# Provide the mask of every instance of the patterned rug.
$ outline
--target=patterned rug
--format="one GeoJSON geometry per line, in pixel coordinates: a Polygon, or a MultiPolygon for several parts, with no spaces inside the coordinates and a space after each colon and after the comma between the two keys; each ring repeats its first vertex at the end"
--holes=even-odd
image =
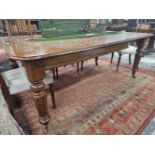
{"type": "MultiPolygon", "coordinates": [[[[95,134],[108,135],[129,134],[127,135],[136,134],[141,134],[145,127],[154,116],[155,104],[155,72],[150,71],[145,69],[139,69],[136,80],[131,78],[131,69],[129,65],[123,64],[120,68],[119,72],[116,72],[116,64],[110,65],[109,60],[101,58],[98,66],[94,66],[94,60],[90,60],[84,63],[84,70],[78,74],[76,72],[76,66],[71,66],[61,67],[59,70],[59,80],[56,80],[54,84],[56,92],[56,99],[57,109],[52,109],[52,106],[50,96],[48,96],[49,113],[51,118],[51,120],[48,126],[48,134],[95,134]]],[[[20,94],[18,97],[22,100],[22,112],[23,110],[28,123],[31,128],[31,132],[25,129],[28,134],[44,134],[44,130],[43,126],[39,123],[38,118],[38,114],[35,108],[34,103],[32,99],[31,93],[28,92],[20,94]]]]}
{"type": "Polygon", "coordinates": [[[141,130],[136,132],[138,133],[136,134],[149,135],[155,135],[155,117],[152,116],[155,116],[155,110],[152,114],[152,115],[149,116],[147,120],[149,121],[145,121],[143,127],[144,128],[140,128],[141,130]]]}

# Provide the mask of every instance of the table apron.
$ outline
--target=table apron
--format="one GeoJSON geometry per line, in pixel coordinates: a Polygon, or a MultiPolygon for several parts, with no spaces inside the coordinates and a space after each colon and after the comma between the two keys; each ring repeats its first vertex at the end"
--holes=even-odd
{"type": "Polygon", "coordinates": [[[101,47],[94,49],[92,49],[84,51],[77,52],[73,53],[69,53],[62,55],[57,56],[49,58],[45,58],[38,61],[41,63],[45,70],[48,69],[56,67],[58,67],[69,64],[90,59],[93,58],[107,54],[124,49],[128,47],[128,43],[119,43],[119,44],[107,46],[108,47],[101,47]]]}

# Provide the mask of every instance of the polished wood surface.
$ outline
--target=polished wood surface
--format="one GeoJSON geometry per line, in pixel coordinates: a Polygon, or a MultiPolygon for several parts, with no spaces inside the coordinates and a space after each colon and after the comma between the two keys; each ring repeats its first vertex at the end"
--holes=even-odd
{"type": "Polygon", "coordinates": [[[22,61],[26,71],[28,79],[31,84],[31,89],[36,105],[40,118],[40,122],[47,126],[50,119],[49,117],[47,105],[47,94],[43,80],[45,77],[45,70],[64,65],[82,61],[92,58],[124,49],[128,47],[128,43],[132,41],[136,41],[138,47],[132,71],[132,77],[135,78],[135,74],[137,70],[140,61],[142,49],[144,45],[145,39],[153,36],[152,34],[144,33],[121,32],[123,33],[112,35],[100,36],[90,37],[86,37],[79,39],[58,40],[48,41],[31,41],[27,38],[16,38],[6,39],[7,44],[5,44],[5,49],[6,47],[7,52],[12,59],[20,60],[22,61]]]}
{"type": "Polygon", "coordinates": [[[148,38],[154,35],[151,34],[143,33],[121,32],[123,33],[113,35],[109,35],[92,37],[86,37],[79,39],[56,40],[46,41],[31,41],[27,38],[12,38],[8,40],[9,44],[5,47],[8,49],[7,51],[10,57],[14,59],[21,60],[28,60],[41,59],[60,55],[77,52],[91,50],[89,49],[94,49],[102,47],[106,47],[108,45],[112,45],[120,43],[123,43],[140,39],[147,38],[148,38]]]}

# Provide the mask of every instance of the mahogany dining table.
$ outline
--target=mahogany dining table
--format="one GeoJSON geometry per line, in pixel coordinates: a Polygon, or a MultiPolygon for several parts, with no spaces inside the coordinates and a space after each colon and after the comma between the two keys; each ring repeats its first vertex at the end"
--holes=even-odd
{"type": "Polygon", "coordinates": [[[47,103],[47,93],[45,90],[45,85],[43,82],[45,75],[45,71],[52,68],[62,66],[66,64],[72,63],[89,59],[97,57],[102,55],[107,54],[124,49],[128,47],[128,43],[135,41],[137,45],[137,53],[136,53],[132,71],[132,78],[136,78],[135,74],[137,70],[141,58],[141,54],[144,44],[145,40],[153,36],[153,34],[147,33],[123,32],[119,32],[121,33],[110,35],[92,36],[88,36],[81,38],[76,38],[61,40],[43,40],[45,41],[34,39],[34,40],[22,38],[12,37],[7,39],[7,44],[6,42],[5,48],[8,54],[11,59],[18,60],[22,61],[23,65],[25,68],[29,82],[31,83],[31,89],[34,100],[39,114],[39,118],[40,122],[46,126],[50,120],[48,112],[47,103]]]}

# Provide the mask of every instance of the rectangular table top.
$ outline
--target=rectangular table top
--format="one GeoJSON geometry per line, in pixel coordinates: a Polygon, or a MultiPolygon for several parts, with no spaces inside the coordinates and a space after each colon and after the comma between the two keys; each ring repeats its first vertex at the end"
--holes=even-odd
{"type": "Polygon", "coordinates": [[[35,39],[34,41],[30,39],[21,37],[13,37],[9,39],[6,39],[8,43],[5,44],[5,48],[9,56],[14,59],[19,60],[35,60],[40,59],[57,56],[81,51],[87,51],[91,49],[95,49],[97,48],[104,47],[121,43],[124,43],[137,40],[151,37],[154,34],[145,33],[125,32],[122,32],[110,35],[91,36],[87,36],[80,38],[67,39],[63,40],[64,39],[56,40],[47,40],[43,41],[35,39]]]}

